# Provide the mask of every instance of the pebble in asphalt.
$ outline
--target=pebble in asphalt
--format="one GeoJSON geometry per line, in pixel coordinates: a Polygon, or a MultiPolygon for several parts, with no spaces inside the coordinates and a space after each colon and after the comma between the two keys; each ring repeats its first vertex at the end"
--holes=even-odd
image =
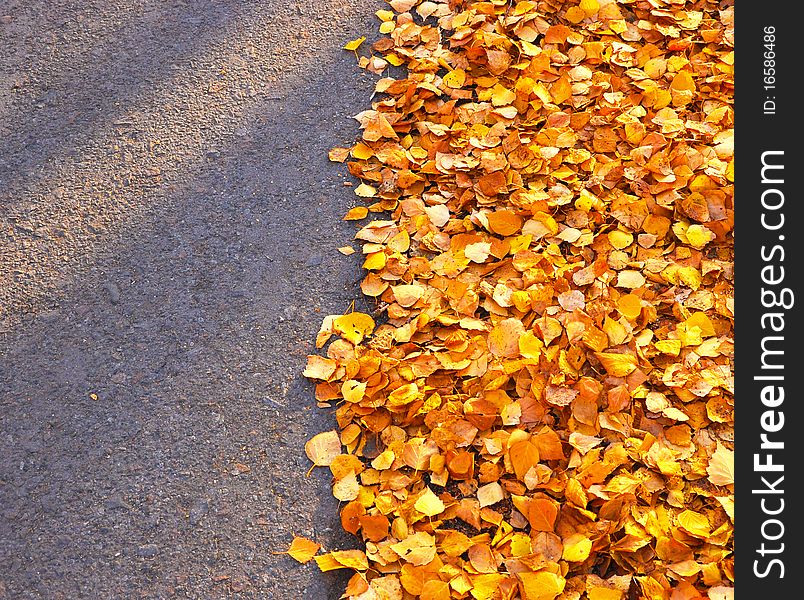
{"type": "Polygon", "coordinates": [[[312,434],[334,427],[332,413],[315,408],[311,385],[299,376],[323,315],[343,311],[357,294],[359,259],[339,255],[334,249],[350,242],[355,228],[339,218],[355,202],[342,167],[326,161],[327,148],[350,143],[358,129],[350,117],[366,107],[375,78],[357,69],[353,55],[340,49],[344,42],[377,29],[373,12],[385,5],[378,0],[333,0],[326,2],[211,0],[5,0],[0,11],[0,599],[151,598],[337,598],[343,590],[343,574],[324,574],[280,554],[295,534],[313,537],[332,550],[355,544],[341,532],[327,474],[320,469],[308,477],[303,444],[312,434]]]}

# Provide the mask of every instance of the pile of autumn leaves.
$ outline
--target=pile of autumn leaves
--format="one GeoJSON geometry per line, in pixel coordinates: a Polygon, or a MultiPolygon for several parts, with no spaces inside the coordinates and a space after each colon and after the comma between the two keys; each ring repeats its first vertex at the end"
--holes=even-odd
{"type": "MultiPolygon", "coordinates": [[[[733,237],[733,13],[714,2],[673,0],[487,1],[390,0],[390,10],[378,11],[383,37],[359,58],[360,65],[382,76],[375,87],[381,98],[358,116],[363,136],[352,148],[335,148],[329,156],[361,181],[354,191],[367,201],[346,214],[351,221],[371,217],[357,233],[364,259],[363,293],[377,302],[374,316],[357,312],[325,318],[315,344],[326,353],[309,357],[305,375],[315,380],[318,404],[336,407],[337,429],[317,435],[305,447],[313,464],[331,469],[343,527],[362,541],[361,550],[320,552],[316,542],[296,537],[288,552],[302,563],[314,558],[321,570],[353,569],[344,598],[367,600],[472,598],[542,600],[722,600],[733,597],[733,237]],[[405,79],[387,77],[390,67],[405,67],[405,79]]],[[[361,51],[362,38],[346,46],[361,51]]]]}

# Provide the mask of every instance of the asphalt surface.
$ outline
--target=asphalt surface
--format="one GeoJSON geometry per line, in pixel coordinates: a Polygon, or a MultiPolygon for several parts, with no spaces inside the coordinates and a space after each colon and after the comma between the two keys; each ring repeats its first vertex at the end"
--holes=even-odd
{"type": "Polygon", "coordinates": [[[343,312],[357,293],[360,256],[344,257],[334,249],[350,242],[355,226],[340,217],[355,202],[343,166],[327,162],[328,147],[349,144],[358,130],[350,116],[366,108],[375,77],[360,71],[342,43],[377,29],[373,12],[385,4],[377,0],[332,0],[328,3],[256,0],[0,0],[0,599],[151,598],[337,598],[343,590],[344,575],[320,573],[281,554],[295,534],[313,537],[330,550],[353,544],[341,531],[327,473],[319,470],[308,477],[303,445],[312,434],[335,427],[332,414],[315,407],[312,388],[300,375],[323,315],[343,312]]]}

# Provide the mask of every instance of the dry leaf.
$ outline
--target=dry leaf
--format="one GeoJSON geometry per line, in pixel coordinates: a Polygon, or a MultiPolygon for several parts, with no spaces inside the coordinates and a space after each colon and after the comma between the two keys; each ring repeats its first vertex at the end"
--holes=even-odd
{"type": "Polygon", "coordinates": [[[354,40],[347,42],[343,47],[343,49],[352,51],[356,51],[360,46],[366,40],[366,36],[362,36],[354,40]]]}
{"type": "Polygon", "coordinates": [[[329,466],[336,457],[341,454],[341,441],[336,431],[328,431],[316,435],[305,444],[305,450],[308,457],[316,466],[329,466]]]}
{"type": "Polygon", "coordinates": [[[718,441],[716,450],[713,454],[707,467],[708,478],[712,484],[720,486],[730,485],[734,483],[734,452],[726,448],[718,441]]]}
{"type": "Polygon", "coordinates": [[[302,564],[309,562],[317,553],[321,546],[315,542],[306,538],[296,536],[292,541],[290,546],[287,551],[290,556],[302,564]]]}
{"type": "MultiPolygon", "coordinates": [[[[377,13],[381,35],[358,65],[378,75],[371,104],[356,115],[360,136],[352,148],[334,148],[329,155],[355,180],[347,182],[366,203],[347,212],[347,221],[385,213],[357,230],[365,274],[360,286],[376,312],[326,316],[315,340],[321,356],[308,358],[304,374],[315,381],[315,400],[333,410],[338,429],[308,443],[311,461],[330,465],[343,528],[357,537],[366,553],[316,555],[320,569],[355,569],[346,597],[364,600],[422,598],[625,600],[632,597],[730,600],[733,595],[733,423],[734,213],[733,6],[715,4],[579,2],[392,0],[377,13]]],[[[356,52],[366,40],[360,37],[345,47],[356,52]]]]}

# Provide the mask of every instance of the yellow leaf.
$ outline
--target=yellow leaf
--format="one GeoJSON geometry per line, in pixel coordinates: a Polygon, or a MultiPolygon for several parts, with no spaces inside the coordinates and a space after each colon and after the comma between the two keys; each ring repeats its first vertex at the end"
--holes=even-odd
{"type": "Polygon", "coordinates": [[[586,17],[586,13],[578,6],[573,6],[568,8],[565,17],[566,15],[567,20],[574,24],[578,24],[586,17]]]}
{"type": "Polygon", "coordinates": [[[366,160],[370,158],[374,155],[373,150],[369,146],[362,142],[358,142],[351,150],[351,153],[354,158],[361,160],[366,160]]]}
{"type": "Polygon", "coordinates": [[[734,484],[734,451],[729,450],[718,441],[716,450],[711,457],[707,470],[708,478],[713,485],[723,486],[734,484]]]}
{"type": "Polygon", "coordinates": [[[368,315],[358,312],[354,312],[336,318],[333,322],[333,329],[345,339],[354,344],[360,343],[365,337],[373,332],[375,325],[374,320],[368,315]]]}
{"type": "Polygon", "coordinates": [[[624,354],[604,352],[595,352],[595,355],[602,364],[607,373],[616,377],[624,377],[628,375],[637,368],[637,361],[635,356],[628,354],[624,354]]]}
{"type": "Polygon", "coordinates": [[[445,509],[445,505],[437,495],[428,487],[422,495],[418,498],[414,504],[414,509],[428,517],[432,517],[442,513],[445,509]]]}
{"type": "Polygon", "coordinates": [[[711,526],[707,517],[703,514],[690,510],[684,510],[678,515],[677,520],[679,526],[691,535],[701,538],[706,538],[711,533],[711,526]]]}
{"type": "Polygon", "coordinates": [[[478,488],[477,493],[477,497],[481,508],[495,504],[503,500],[504,498],[504,493],[502,488],[498,482],[492,482],[478,488]]]}
{"type": "Polygon", "coordinates": [[[682,345],[681,340],[675,339],[669,339],[663,340],[656,341],[654,345],[657,350],[665,354],[676,356],[678,356],[680,352],[682,345]]]}
{"type": "Polygon", "coordinates": [[[436,556],[435,538],[427,532],[421,531],[408,536],[403,540],[390,546],[390,548],[404,560],[414,565],[419,566],[429,563],[436,556]]]}
{"type": "Polygon", "coordinates": [[[511,554],[515,557],[526,556],[532,553],[531,537],[525,533],[515,532],[511,539],[511,554]]]}
{"type": "Polygon", "coordinates": [[[610,318],[606,317],[604,321],[603,328],[609,342],[609,346],[615,346],[624,342],[628,335],[628,331],[626,329],[621,323],[610,318]]]}
{"type": "Polygon", "coordinates": [[[313,379],[328,380],[334,373],[337,367],[337,363],[332,359],[316,355],[309,355],[307,358],[307,365],[303,373],[304,376],[313,379]]]}
{"type": "Polygon", "coordinates": [[[367,570],[369,567],[368,560],[364,552],[357,550],[345,550],[343,551],[335,551],[331,553],[334,558],[345,567],[357,570],[367,570]]]}
{"type": "Polygon", "coordinates": [[[388,405],[393,407],[398,406],[403,406],[412,402],[418,399],[422,396],[416,383],[408,383],[410,384],[405,384],[395,389],[388,395],[387,402],[388,405]]]}
{"type": "Polygon", "coordinates": [[[464,250],[464,256],[471,261],[478,263],[483,263],[488,257],[491,250],[491,244],[486,242],[477,242],[466,246],[464,250]]]}
{"type": "Polygon", "coordinates": [[[519,351],[522,357],[530,359],[538,359],[542,352],[545,344],[531,332],[527,331],[518,338],[519,351]]]}
{"type": "MultiPolygon", "coordinates": [[[[517,290],[512,293],[510,299],[511,303],[519,310],[522,312],[526,312],[531,306],[531,298],[528,292],[521,290],[517,290]]],[[[530,347],[529,342],[525,342],[525,347],[530,347]]],[[[520,343],[520,349],[522,352],[522,343],[520,343]]]]}
{"type": "Polygon", "coordinates": [[[345,568],[344,566],[333,557],[331,553],[315,556],[315,560],[318,567],[320,571],[325,572],[333,570],[345,568]]]}
{"type": "Polygon", "coordinates": [[[716,335],[716,332],[712,323],[708,316],[703,311],[694,313],[684,322],[687,327],[691,327],[695,326],[700,328],[701,336],[706,337],[711,337],[716,335]]]}
{"type": "Polygon", "coordinates": [[[700,250],[717,237],[707,227],[697,224],[690,225],[686,231],[686,236],[688,241],[691,246],[700,250]]]}
{"type": "Polygon", "coordinates": [[[596,587],[588,588],[587,593],[589,600],[623,600],[623,592],[614,588],[596,587]]]}
{"type": "Polygon", "coordinates": [[[563,591],[567,581],[559,575],[546,571],[540,571],[538,572],[521,572],[517,574],[520,580],[520,587],[522,596],[522,600],[555,600],[563,591]]]}
{"type": "Polygon", "coordinates": [[[305,444],[305,451],[309,459],[317,466],[329,466],[335,457],[341,454],[341,442],[337,432],[333,430],[317,434],[305,444]]]}
{"type": "Polygon", "coordinates": [[[355,190],[355,194],[361,197],[370,198],[376,196],[377,189],[365,183],[361,183],[355,190]]]}
{"type": "Polygon", "coordinates": [[[345,215],[343,219],[346,220],[359,220],[365,218],[368,214],[368,208],[364,206],[358,206],[349,210],[345,215]]]}
{"type": "Polygon", "coordinates": [[[569,536],[563,542],[563,549],[562,558],[567,561],[572,562],[583,562],[589,557],[592,546],[592,541],[582,534],[577,533],[569,536]]]}
{"type": "Polygon", "coordinates": [[[367,386],[366,382],[359,382],[355,380],[346,380],[341,387],[341,392],[344,398],[347,402],[358,403],[363,399],[367,386]]]}
{"type": "Polygon", "coordinates": [[[320,548],[321,546],[315,542],[306,538],[296,536],[293,540],[286,553],[302,564],[309,562],[313,558],[320,548]]]}
{"type": "Polygon", "coordinates": [[[387,258],[385,252],[380,251],[368,254],[363,264],[363,268],[367,270],[379,270],[386,266],[387,258]]]}
{"type": "MultiPolygon", "coordinates": [[[[498,595],[502,582],[506,579],[505,575],[498,573],[484,573],[472,577],[471,586],[471,598],[474,600],[493,600],[500,597],[498,595]]],[[[451,596],[443,596],[436,600],[445,600],[451,596]]]]}
{"type": "Polygon", "coordinates": [[[385,55],[385,59],[389,63],[394,66],[399,66],[404,65],[405,59],[394,53],[390,53],[385,55]]]}
{"type": "Polygon", "coordinates": [[[396,457],[392,450],[385,450],[372,460],[371,464],[372,468],[379,470],[385,470],[391,467],[396,457]]]}
{"type": "Polygon", "coordinates": [[[462,69],[454,69],[448,73],[444,76],[443,81],[445,85],[451,88],[460,88],[464,85],[466,78],[466,72],[462,69]]]}
{"type": "Polygon", "coordinates": [[[366,36],[362,36],[354,40],[350,41],[343,46],[343,50],[355,51],[359,48],[362,43],[366,40],[366,36]]]}
{"type": "Polygon", "coordinates": [[[633,320],[639,316],[641,312],[641,299],[637,296],[633,294],[627,294],[620,297],[617,302],[617,307],[619,312],[628,319],[633,320]]]}
{"type": "Polygon", "coordinates": [[[721,505],[733,523],[734,519],[734,496],[723,496],[721,497],[714,497],[721,505]]]}
{"type": "Polygon", "coordinates": [[[329,160],[333,162],[337,162],[341,163],[345,161],[349,154],[350,150],[347,148],[336,147],[331,149],[328,154],[329,160]]]}
{"type": "Polygon", "coordinates": [[[702,282],[702,277],[700,272],[695,267],[689,266],[679,268],[678,273],[679,281],[683,284],[695,290],[699,288],[702,282]]]}
{"type": "Polygon", "coordinates": [[[333,486],[333,496],[341,501],[348,502],[354,500],[358,497],[360,490],[360,486],[354,471],[350,471],[347,475],[340,479],[336,480],[333,486]]]}
{"type": "Polygon", "coordinates": [[[630,246],[633,242],[633,235],[627,232],[620,230],[613,230],[608,233],[608,239],[610,244],[617,250],[621,250],[630,246]]]}
{"type": "Polygon", "coordinates": [[[679,71],[674,77],[671,83],[671,89],[675,91],[684,91],[695,92],[695,83],[690,71],[683,70],[685,71],[679,71]]]}
{"type": "Polygon", "coordinates": [[[492,104],[496,107],[508,105],[512,103],[516,98],[516,93],[498,83],[492,89],[492,97],[491,95],[492,104]]]}
{"type": "Polygon", "coordinates": [[[581,0],[579,7],[585,12],[587,16],[591,17],[599,11],[600,5],[598,0],[581,0]]]}

